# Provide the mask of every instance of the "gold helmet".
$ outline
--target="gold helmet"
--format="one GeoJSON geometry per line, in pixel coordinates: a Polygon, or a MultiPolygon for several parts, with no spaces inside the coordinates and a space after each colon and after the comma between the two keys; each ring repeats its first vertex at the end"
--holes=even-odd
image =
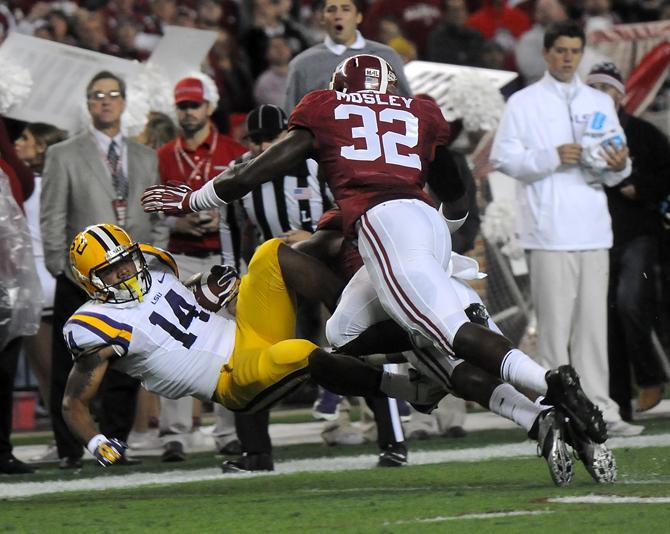
{"type": "Polygon", "coordinates": [[[119,303],[142,301],[151,286],[151,279],[147,265],[138,243],[134,242],[128,233],[116,225],[104,223],[87,227],[73,239],[70,249],[70,267],[75,278],[91,298],[104,302],[119,303]]]}

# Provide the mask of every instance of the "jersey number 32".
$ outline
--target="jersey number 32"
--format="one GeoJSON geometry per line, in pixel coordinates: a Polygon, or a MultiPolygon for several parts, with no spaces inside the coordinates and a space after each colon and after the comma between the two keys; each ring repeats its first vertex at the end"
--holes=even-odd
{"type": "Polygon", "coordinates": [[[398,153],[398,146],[413,148],[417,146],[418,140],[418,118],[407,111],[391,108],[386,108],[377,113],[369,107],[351,104],[339,104],[334,111],[336,120],[346,120],[353,116],[362,118],[362,126],[351,128],[352,139],[365,139],[365,148],[356,148],[352,145],[342,147],[340,153],[343,158],[360,161],[375,161],[382,157],[382,146],[384,161],[388,163],[421,170],[421,161],[418,154],[414,153],[404,155],[398,153]],[[384,123],[391,124],[397,121],[404,123],[405,127],[405,133],[389,131],[380,134],[379,129],[384,123]]]}

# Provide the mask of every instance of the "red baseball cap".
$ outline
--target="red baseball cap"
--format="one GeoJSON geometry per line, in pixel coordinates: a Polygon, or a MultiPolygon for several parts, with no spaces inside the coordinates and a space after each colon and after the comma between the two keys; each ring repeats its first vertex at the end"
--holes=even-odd
{"type": "Polygon", "coordinates": [[[205,102],[212,102],[212,96],[206,85],[199,79],[194,77],[193,77],[182,78],[175,86],[174,95],[175,104],[186,101],[196,102],[200,103],[205,102]]]}

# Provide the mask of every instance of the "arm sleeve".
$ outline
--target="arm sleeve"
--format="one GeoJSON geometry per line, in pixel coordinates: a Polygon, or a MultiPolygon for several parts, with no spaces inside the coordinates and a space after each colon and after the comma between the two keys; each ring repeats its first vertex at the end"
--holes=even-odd
{"type": "Polygon", "coordinates": [[[427,183],[440,201],[445,203],[452,202],[460,198],[467,192],[459,168],[453,155],[445,146],[441,145],[436,148],[435,154],[435,158],[431,163],[429,169],[427,183]]]}
{"type": "Polygon", "coordinates": [[[123,356],[127,354],[132,335],[132,326],[122,323],[118,323],[103,315],[98,313],[78,311],[67,321],[63,329],[65,342],[75,360],[85,353],[93,349],[111,345],[118,356],[123,356]]]}
{"type": "Polygon", "coordinates": [[[512,97],[508,102],[500,124],[496,133],[491,153],[490,161],[495,168],[525,183],[531,183],[545,178],[557,170],[560,165],[560,159],[556,147],[540,148],[532,148],[525,145],[522,139],[524,113],[518,100],[512,97]]]}
{"type": "Polygon", "coordinates": [[[55,152],[52,147],[47,153],[43,176],[40,204],[41,208],[40,222],[46,267],[53,276],[57,276],[65,270],[65,252],[68,248],[66,231],[69,193],[70,184],[64,161],[60,151],[55,152]]]}

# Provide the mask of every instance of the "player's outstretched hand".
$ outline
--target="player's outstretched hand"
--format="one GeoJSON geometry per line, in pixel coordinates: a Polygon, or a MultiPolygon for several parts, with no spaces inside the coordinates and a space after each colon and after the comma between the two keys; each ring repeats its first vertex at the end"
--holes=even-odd
{"type": "Polygon", "coordinates": [[[189,199],[193,191],[188,185],[169,185],[157,185],[147,188],[141,198],[141,202],[146,212],[162,212],[168,215],[180,215],[194,212],[190,207],[189,199]]]}
{"type": "Polygon", "coordinates": [[[99,442],[94,454],[99,464],[105,467],[111,466],[119,461],[123,458],[124,453],[127,448],[127,444],[115,438],[110,439],[104,439],[99,442]]]}

